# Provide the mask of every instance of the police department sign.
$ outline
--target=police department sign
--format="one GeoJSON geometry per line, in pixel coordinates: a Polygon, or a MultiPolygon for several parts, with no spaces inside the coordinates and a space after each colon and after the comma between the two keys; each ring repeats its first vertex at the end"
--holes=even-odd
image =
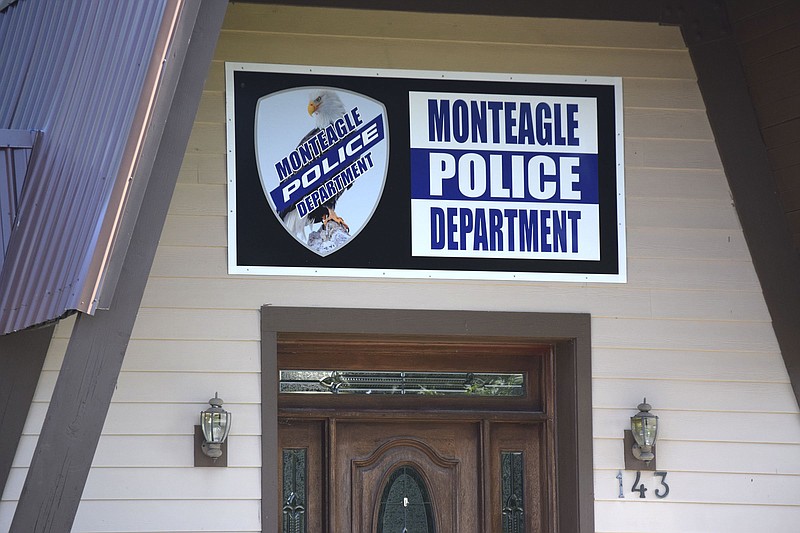
{"type": "Polygon", "coordinates": [[[416,277],[622,282],[626,280],[621,85],[618,78],[548,77],[517,75],[423,72],[241,64],[227,64],[229,211],[229,271],[235,274],[416,277]]]}

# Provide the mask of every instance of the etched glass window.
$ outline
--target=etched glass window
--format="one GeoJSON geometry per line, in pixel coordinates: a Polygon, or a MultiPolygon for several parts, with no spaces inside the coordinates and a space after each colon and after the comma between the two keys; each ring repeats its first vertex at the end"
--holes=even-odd
{"type": "Polygon", "coordinates": [[[507,397],[522,397],[525,393],[525,375],[521,373],[457,372],[373,371],[297,370],[280,370],[280,393],[315,394],[419,395],[440,396],[507,397]]]}
{"type": "Polygon", "coordinates": [[[288,448],[282,450],[283,484],[282,533],[306,533],[307,529],[306,525],[307,491],[306,481],[307,471],[307,450],[303,448],[294,449],[288,448]]]}
{"type": "Polygon", "coordinates": [[[435,533],[435,523],[431,501],[424,481],[415,467],[405,465],[398,468],[391,474],[384,488],[379,509],[378,526],[377,533],[435,533]]]}
{"type": "Polygon", "coordinates": [[[525,533],[524,486],[524,457],[522,452],[501,452],[502,505],[502,533],[525,533]]]}

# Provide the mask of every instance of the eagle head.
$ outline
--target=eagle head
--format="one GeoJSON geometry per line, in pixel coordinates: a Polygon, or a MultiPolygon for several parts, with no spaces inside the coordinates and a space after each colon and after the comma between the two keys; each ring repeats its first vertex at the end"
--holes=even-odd
{"type": "Polygon", "coordinates": [[[307,109],[310,116],[314,117],[318,128],[322,128],[332,123],[337,119],[344,115],[346,111],[342,102],[336,93],[327,89],[322,89],[313,92],[310,96],[307,109]]]}

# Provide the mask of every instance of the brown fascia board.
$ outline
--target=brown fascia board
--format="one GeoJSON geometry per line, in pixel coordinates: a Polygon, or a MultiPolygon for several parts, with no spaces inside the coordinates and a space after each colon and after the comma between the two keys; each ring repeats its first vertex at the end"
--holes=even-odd
{"type": "Polygon", "coordinates": [[[721,38],[688,43],[702,96],[741,225],[772,321],[773,327],[797,401],[800,406],[800,256],[796,253],[784,210],[780,202],[778,187],[769,160],[735,40],[731,33],[721,38]]]}
{"type": "Polygon", "coordinates": [[[39,328],[31,329],[10,335],[0,336],[0,425],[3,429],[4,436],[0,441],[0,494],[4,490],[9,476],[18,445],[36,389],[55,326],[55,324],[39,328]]]}

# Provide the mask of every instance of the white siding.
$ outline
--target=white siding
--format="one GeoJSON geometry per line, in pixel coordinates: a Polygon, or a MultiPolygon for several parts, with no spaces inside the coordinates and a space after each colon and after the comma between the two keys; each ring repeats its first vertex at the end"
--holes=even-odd
{"type": "MultiPolygon", "coordinates": [[[[260,305],[582,312],[592,313],[596,528],[598,532],[795,532],[800,522],[800,417],[727,186],[688,55],[677,28],[646,24],[425,15],[231,4],[221,36],[136,327],[75,524],[75,531],[259,531],[260,465],[259,434],[259,310],[260,305]],[[224,60],[395,68],[622,76],[624,92],[629,283],[623,285],[457,281],[356,280],[237,277],[226,273],[226,232],[224,60]],[[625,472],[626,500],[618,499],[617,471],[623,467],[622,433],[642,396],[647,396],[663,423],[657,464],[669,474],[670,496],[662,501],[651,497],[659,484],[646,473],[647,500],[629,492],[634,473],[625,472]],[[191,429],[197,412],[216,390],[234,414],[229,469],[193,469],[191,429]]],[[[69,322],[59,326],[0,509],[0,531],[9,525],[69,334],[69,322]]]]}

